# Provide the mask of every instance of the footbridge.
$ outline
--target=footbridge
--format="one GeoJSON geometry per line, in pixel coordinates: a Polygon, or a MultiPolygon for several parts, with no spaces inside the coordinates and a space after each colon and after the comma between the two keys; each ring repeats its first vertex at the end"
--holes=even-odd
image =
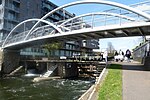
{"type": "Polygon", "coordinates": [[[150,24],[150,16],[148,11],[142,11],[135,8],[137,8],[143,5],[144,6],[148,4],[142,3],[132,7],[133,6],[128,6],[114,2],[109,1],[97,0],[89,1],[91,0],[82,0],[84,1],[79,1],[67,4],[59,7],[51,11],[44,16],[40,19],[29,19],[24,21],[20,23],[15,27],[12,30],[4,41],[2,47],[4,49],[21,49],[27,47],[29,47],[35,45],[40,45],[57,41],[73,41],[77,40],[94,39],[109,38],[122,37],[141,36],[145,36],[150,34],[150,28],[149,30],[150,24]],[[109,11],[98,12],[94,12],[77,16],[74,17],[69,19],[53,23],[46,20],[45,19],[49,16],[58,11],[71,6],[77,5],[81,5],[84,4],[92,4],[107,5],[111,6],[118,7],[118,9],[109,10],[109,11]],[[20,29],[20,27],[24,27],[25,28],[28,23],[31,22],[33,23],[34,21],[37,22],[30,30],[24,30],[26,29],[20,30],[22,31],[17,34],[16,35],[16,31],[20,29]],[[40,23],[44,23],[43,26],[39,26],[40,23]]]}
{"type": "Polygon", "coordinates": [[[149,9],[139,9],[146,6],[150,6],[150,1],[137,4],[129,6],[122,4],[114,2],[103,0],[81,0],[83,1],[78,1],[63,5],[51,11],[41,18],[39,20],[38,18],[30,19],[24,21],[15,26],[5,39],[2,44],[2,49],[5,50],[19,50],[23,48],[30,47],[36,45],[41,45],[58,41],[74,41],[79,40],[94,39],[111,38],[124,37],[139,36],[143,36],[150,35],[150,18],[149,9]],[[46,20],[46,18],[52,15],[56,12],[57,13],[61,10],[66,9],[64,8],[71,7],[77,5],[85,5],[87,4],[92,4],[105,5],[113,7],[115,7],[116,8],[104,11],[100,11],[78,15],[68,19],[57,22],[51,22],[46,20]],[[31,28],[27,30],[26,27],[27,25],[28,27],[28,23],[35,23],[31,28]],[[15,33],[18,32],[20,33],[15,33]]]}

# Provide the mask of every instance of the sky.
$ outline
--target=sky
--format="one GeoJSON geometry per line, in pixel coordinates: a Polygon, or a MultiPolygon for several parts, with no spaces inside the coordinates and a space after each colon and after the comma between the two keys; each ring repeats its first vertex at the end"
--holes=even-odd
{"type": "Polygon", "coordinates": [[[121,49],[124,53],[127,49],[130,49],[132,52],[132,49],[136,47],[138,45],[139,45],[142,40],[142,37],[123,37],[121,38],[116,38],[104,39],[100,39],[100,50],[97,51],[105,51],[108,46],[108,43],[111,42],[114,48],[118,51],[121,49]]]}
{"type": "MultiPolygon", "coordinates": [[[[106,48],[107,48],[108,41],[109,43],[110,41],[116,50],[120,50],[120,49],[124,51],[127,49],[130,49],[131,50],[141,42],[141,37],[130,37],[128,38],[118,38],[114,39],[114,38],[109,39],[111,38],[107,39],[100,39],[100,49],[97,51],[102,51],[106,48]]],[[[85,5],[81,4],[83,5],[78,5],[71,7],[64,8],[71,13],[73,13],[77,15],[85,14],[88,13],[93,12],[102,11],[106,10],[111,9],[111,6],[102,5],[96,4],[89,4],[91,5],[87,4],[86,5],[84,4],[85,5]]],[[[111,1],[124,4],[127,5],[135,4],[137,3],[147,1],[145,0],[108,0],[111,1]]],[[[80,1],[78,0],[50,0],[50,1],[59,6],[69,3],[77,1],[80,1]]]]}
{"type": "MultiPolygon", "coordinates": [[[[128,5],[137,3],[142,2],[147,0],[109,0],[107,1],[112,1],[124,4],[128,4],[128,5]]],[[[77,1],[81,1],[79,0],[48,0],[59,6],[69,3],[77,1]]]]}
{"type": "MultiPolygon", "coordinates": [[[[92,4],[88,6],[84,4],[85,5],[81,4],[83,5],[78,5],[70,7],[67,7],[66,10],[72,13],[74,13],[78,15],[79,14],[86,13],[87,12],[91,12],[99,10],[105,10],[109,8],[111,6],[107,6],[96,4],[92,4]]],[[[124,4],[127,5],[129,5],[145,1],[146,0],[109,0],[107,1],[111,1],[124,4]]],[[[69,3],[77,1],[82,1],[80,0],[48,0],[59,6],[69,3]]]]}

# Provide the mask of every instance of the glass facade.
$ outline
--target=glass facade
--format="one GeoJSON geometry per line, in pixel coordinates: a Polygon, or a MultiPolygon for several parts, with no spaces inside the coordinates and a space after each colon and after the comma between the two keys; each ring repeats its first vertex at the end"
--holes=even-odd
{"type": "MultiPolygon", "coordinates": [[[[32,18],[40,18],[42,17],[49,12],[58,7],[58,6],[54,4],[48,0],[0,0],[0,4],[2,4],[4,5],[2,9],[0,5],[0,40],[2,40],[6,38],[6,37],[13,27],[14,27],[20,22],[27,19],[32,18]]],[[[83,47],[82,41],[72,42],[74,41],[64,43],[64,47],[59,50],[56,50],[50,55],[55,56],[68,56],[70,57],[74,55],[78,55],[81,54],[83,48],[87,50],[85,51],[90,54],[92,51],[91,47],[88,45],[85,47],[83,47]]],[[[57,22],[61,20],[65,20],[74,17],[75,15],[70,13],[65,10],[61,9],[49,16],[46,20],[50,21],[51,22],[57,22]]],[[[49,53],[46,52],[48,51],[38,46],[35,47],[23,49],[21,51],[21,55],[29,56],[47,56],[49,53]]],[[[35,22],[28,24],[27,22],[25,30],[30,29],[35,22]]],[[[19,32],[25,28],[23,27],[16,31],[16,33],[19,32]]],[[[89,44],[90,44],[90,42],[88,42],[89,44]]]]}
{"type": "MultiPolygon", "coordinates": [[[[57,22],[61,20],[68,19],[74,16],[75,15],[71,14],[68,12],[64,10],[60,10],[56,11],[56,13],[54,13],[47,18],[47,20],[49,20],[51,22],[57,22]]],[[[43,16],[54,9],[58,7],[57,5],[53,4],[54,3],[47,1],[49,0],[43,0],[42,3],[42,10],[43,16]]]]}
{"type": "Polygon", "coordinates": [[[0,41],[6,38],[6,37],[13,27],[14,27],[19,23],[18,18],[19,20],[19,12],[20,4],[19,0],[0,0],[0,5],[1,3],[0,8],[0,30],[1,34],[0,37],[0,41]],[[4,6],[1,6],[2,5],[4,6]]]}
{"type": "Polygon", "coordinates": [[[2,4],[2,0],[0,0],[0,6],[2,4]]]}

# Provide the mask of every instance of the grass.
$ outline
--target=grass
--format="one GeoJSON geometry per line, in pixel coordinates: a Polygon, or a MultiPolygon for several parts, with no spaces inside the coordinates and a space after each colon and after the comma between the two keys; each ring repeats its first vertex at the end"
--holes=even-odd
{"type": "Polygon", "coordinates": [[[105,79],[100,87],[99,94],[99,99],[97,100],[122,100],[122,70],[121,65],[114,64],[110,65],[110,66],[108,70],[108,73],[105,79]]]}

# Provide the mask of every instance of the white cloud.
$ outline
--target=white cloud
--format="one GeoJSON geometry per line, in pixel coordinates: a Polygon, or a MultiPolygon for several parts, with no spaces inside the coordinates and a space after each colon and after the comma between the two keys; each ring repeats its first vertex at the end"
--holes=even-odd
{"type": "Polygon", "coordinates": [[[150,5],[144,4],[142,5],[140,5],[136,7],[135,8],[142,11],[150,10],[150,5]]]}
{"type": "Polygon", "coordinates": [[[142,38],[140,37],[123,37],[121,38],[116,38],[104,39],[100,39],[100,47],[101,51],[103,51],[107,48],[108,42],[111,42],[115,49],[119,51],[120,49],[125,52],[128,48],[129,49],[132,50],[135,46],[139,44],[140,41],[141,43],[142,38]]]}

